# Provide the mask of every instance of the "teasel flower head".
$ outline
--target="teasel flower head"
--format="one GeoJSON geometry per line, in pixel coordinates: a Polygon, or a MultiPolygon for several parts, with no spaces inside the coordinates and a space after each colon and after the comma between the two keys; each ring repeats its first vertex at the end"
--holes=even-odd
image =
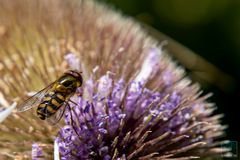
{"type": "Polygon", "coordinates": [[[165,52],[163,44],[148,36],[136,21],[120,15],[112,10],[93,1],[79,0],[58,1],[53,0],[32,1],[28,0],[0,1],[0,71],[1,75],[0,84],[0,102],[1,106],[0,115],[0,159],[11,157],[17,159],[31,158],[36,159],[60,159],[112,159],[189,159],[209,157],[213,158],[230,154],[228,149],[220,147],[221,141],[217,140],[224,135],[225,126],[220,124],[221,115],[212,115],[216,105],[207,101],[208,95],[202,95],[199,85],[194,83],[186,77],[184,69],[177,65],[165,52]],[[52,82],[67,69],[75,69],[81,71],[83,75],[83,85],[71,99],[69,103],[71,109],[67,108],[62,120],[57,126],[52,126],[40,120],[30,111],[19,113],[15,111],[16,106],[34,93],[52,82]]]}

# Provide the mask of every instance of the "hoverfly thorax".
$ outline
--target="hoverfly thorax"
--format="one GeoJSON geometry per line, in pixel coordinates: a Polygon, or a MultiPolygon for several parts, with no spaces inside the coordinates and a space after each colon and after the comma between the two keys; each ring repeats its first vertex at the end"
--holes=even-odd
{"type": "Polygon", "coordinates": [[[68,93],[69,94],[75,92],[77,88],[81,86],[82,84],[82,77],[80,73],[76,71],[70,70],[66,72],[65,71],[64,75],[59,78],[58,82],[55,87],[56,90],[60,92],[68,93]]]}
{"type": "Polygon", "coordinates": [[[77,87],[80,87],[81,86],[83,81],[82,77],[81,72],[79,72],[74,70],[70,70],[64,73],[67,75],[69,75],[75,78],[77,83],[77,87]]]}

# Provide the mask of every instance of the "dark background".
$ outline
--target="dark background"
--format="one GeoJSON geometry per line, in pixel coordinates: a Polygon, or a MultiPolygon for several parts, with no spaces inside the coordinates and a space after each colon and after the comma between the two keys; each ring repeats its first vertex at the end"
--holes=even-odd
{"type": "MultiPolygon", "coordinates": [[[[240,120],[239,104],[240,96],[240,84],[239,86],[240,75],[240,1],[236,0],[201,0],[197,1],[189,0],[99,0],[111,6],[124,14],[132,17],[151,26],[174,39],[195,52],[194,54],[199,55],[226,74],[221,74],[213,75],[213,80],[203,76],[200,78],[196,76],[192,78],[201,83],[204,91],[206,92],[212,92],[215,94],[209,99],[219,107],[216,113],[224,113],[223,124],[228,124],[227,135],[224,139],[240,142],[240,130],[239,132],[240,120]],[[231,80],[226,83],[221,81],[225,79],[231,80]]],[[[211,75],[210,68],[212,67],[205,64],[199,64],[202,65],[206,65],[205,72],[209,72],[211,75]]],[[[194,72],[194,68],[190,68],[188,73],[194,72]]]]}

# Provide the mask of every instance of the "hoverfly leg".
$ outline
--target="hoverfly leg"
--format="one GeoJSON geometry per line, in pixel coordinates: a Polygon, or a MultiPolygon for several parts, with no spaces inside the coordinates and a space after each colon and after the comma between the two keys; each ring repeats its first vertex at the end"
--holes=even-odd
{"type": "MultiPolygon", "coordinates": [[[[70,102],[79,107],[80,109],[81,106],[75,102],[70,99],[67,101],[70,102]]],[[[76,125],[80,126],[80,121],[79,123],[78,119],[74,122],[76,122],[76,125]]],[[[75,110],[71,110],[76,117],[77,117],[77,114],[75,110]]],[[[70,106],[70,108],[71,108],[71,107],[70,106]]]]}
{"type": "Polygon", "coordinates": [[[70,122],[73,129],[76,134],[79,138],[81,141],[81,136],[80,136],[75,128],[74,123],[72,112],[70,105],[67,103],[66,104],[68,108],[70,113],[70,118],[71,116],[70,120],[71,118],[71,122],[70,122]]]}
{"type": "Polygon", "coordinates": [[[79,104],[78,104],[70,99],[68,101],[74,104],[75,105],[80,107],[79,104]]]}

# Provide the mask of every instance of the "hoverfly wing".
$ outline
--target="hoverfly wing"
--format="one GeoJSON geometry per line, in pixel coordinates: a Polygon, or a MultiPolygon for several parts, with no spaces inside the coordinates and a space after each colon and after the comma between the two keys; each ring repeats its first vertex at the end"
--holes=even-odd
{"type": "Polygon", "coordinates": [[[52,87],[55,82],[52,83],[32,96],[30,97],[18,106],[17,109],[18,112],[23,112],[32,108],[36,106],[40,103],[42,99],[45,95],[52,87]]]}
{"type": "Polygon", "coordinates": [[[56,125],[61,119],[65,112],[66,105],[68,104],[64,103],[56,112],[55,114],[47,118],[46,121],[51,125],[56,125]]]}

